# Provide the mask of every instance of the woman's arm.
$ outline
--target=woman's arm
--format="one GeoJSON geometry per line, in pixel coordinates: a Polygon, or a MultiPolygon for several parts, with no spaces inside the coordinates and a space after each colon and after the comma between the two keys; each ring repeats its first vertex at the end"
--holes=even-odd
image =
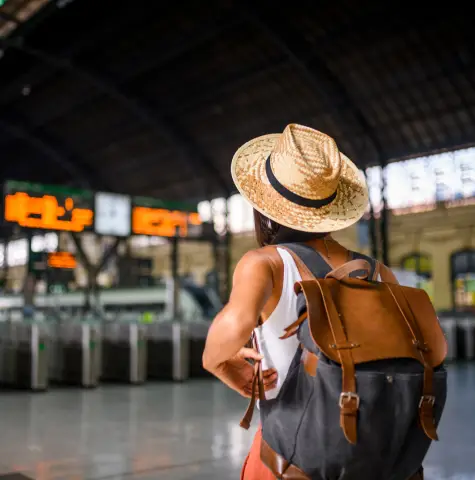
{"type": "Polygon", "coordinates": [[[252,251],[243,256],[236,268],[233,280],[233,286],[229,302],[217,316],[210,327],[203,356],[203,365],[210,372],[216,374],[225,362],[233,358],[248,341],[257,322],[262,310],[272,293],[273,285],[273,275],[271,266],[267,255],[259,251],[252,251]]]}

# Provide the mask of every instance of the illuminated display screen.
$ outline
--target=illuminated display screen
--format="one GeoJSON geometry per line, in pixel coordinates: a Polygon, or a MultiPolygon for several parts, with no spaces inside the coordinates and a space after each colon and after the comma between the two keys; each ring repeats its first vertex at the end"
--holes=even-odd
{"type": "Polygon", "coordinates": [[[94,228],[95,232],[101,235],[109,235],[113,236],[126,237],[131,234],[131,200],[129,196],[117,194],[98,192],[95,196],[95,215],[94,228]]]}
{"type": "Polygon", "coordinates": [[[198,236],[201,232],[202,221],[195,205],[176,202],[164,202],[157,200],[144,197],[136,197],[132,200],[134,204],[132,212],[132,233],[136,235],[142,235],[168,237],[174,237],[177,232],[180,237],[194,236],[198,236]]]}
{"type": "Polygon", "coordinates": [[[94,214],[92,202],[92,195],[74,192],[60,191],[52,191],[42,190],[15,189],[11,184],[7,184],[7,191],[4,204],[4,217],[7,222],[15,223],[21,227],[68,232],[81,232],[92,229],[94,214]]]}
{"type": "Polygon", "coordinates": [[[52,252],[54,253],[49,253],[47,259],[47,263],[48,267],[52,268],[67,269],[74,269],[77,267],[77,263],[76,259],[74,255],[68,252],[52,252]]]}
{"type": "Polygon", "coordinates": [[[145,235],[169,237],[173,237],[176,233],[183,238],[190,235],[190,229],[196,226],[200,226],[202,223],[198,213],[191,213],[146,207],[134,207],[132,219],[132,233],[139,235],[145,235]]]}
{"type": "Polygon", "coordinates": [[[142,235],[162,237],[173,237],[177,232],[180,237],[199,236],[202,231],[202,222],[195,205],[176,202],[166,202],[156,199],[144,197],[131,197],[121,194],[76,190],[60,187],[9,181],[5,187],[4,218],[6,222],[13,223],[25,228],[71,232],[93,231],[98,234],[120,237],[127,237],[131,235],[142,235]]]}

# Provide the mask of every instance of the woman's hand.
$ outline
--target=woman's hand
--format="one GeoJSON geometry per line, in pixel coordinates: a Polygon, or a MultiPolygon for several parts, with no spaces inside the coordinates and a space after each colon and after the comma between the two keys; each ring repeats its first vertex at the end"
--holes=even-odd
{"type": "MultiPolygon", "coordinates": [[[[257,362],[261,361],[263,357],[255,349],[242,347],[236,355],[222,364],[212,373],[224,383],[245,397],[249,398],[252,394],[252,387],[255,369],[247,360],[253,360],[257,362]]],[[[277,386],[277,373],[275,369],[269,369],[262,372],[264,391],[271,390],[277,386]]]]}

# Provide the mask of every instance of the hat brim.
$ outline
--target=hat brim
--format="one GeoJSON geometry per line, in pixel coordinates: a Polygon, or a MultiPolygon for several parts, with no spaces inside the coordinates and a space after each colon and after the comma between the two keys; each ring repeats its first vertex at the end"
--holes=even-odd
{"type": "Polygon", "coordinates": [[[271,185],[266,175],[265,164],[280,134],[271,134],[255,138],[239,148],[233,158],[231,168],[233,180],[238,190],[256,210],[280,224],[296,230],[308,232],[331,232],[343,229],[355,223],[363,216],[368,204],[368,191],[364,177],[353,162],[341,153],[342,165],[336,198],[330,204],[320,208],[313,208],[301,206],[290,201],[279,194],[271,185]]]}

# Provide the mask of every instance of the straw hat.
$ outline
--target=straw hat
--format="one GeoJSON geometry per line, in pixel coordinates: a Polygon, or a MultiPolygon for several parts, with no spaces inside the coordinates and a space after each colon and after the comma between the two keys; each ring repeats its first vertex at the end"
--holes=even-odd
{"type": "Polygon", "coordinates": [[[355,164],[339,151],[335,142],[331,137],[305,126],[290,124],[285,129],[283,133],[266,135],[254,139],[241,146],[233,157],[231,170],[234,182],[240,192],[256,210],[280,224],[296,230],[311,232],[329,232],[343,229],[358,221],[363,215],[368,203],[368,194],[365,179],[355,164]]]}

